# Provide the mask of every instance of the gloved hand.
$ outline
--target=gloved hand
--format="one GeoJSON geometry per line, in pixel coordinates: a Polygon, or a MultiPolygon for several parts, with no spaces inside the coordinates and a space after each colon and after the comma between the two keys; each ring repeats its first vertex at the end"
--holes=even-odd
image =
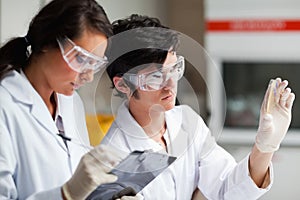
{"type": "Polygon", "coordinates": [[[135,196],[124,196],[120,199],[116,199],[119,200],[143,200],[144,198],[142,195],[138,194],[135,196]]]}
{"type": "Polygon", "coordinates": [[[256,138],[256,146],[261,152],[268,153],[278,150],[281,142],[285,136],[289,127],[291,120],[291,111],[292,107],[295,97],[294,93],[292,93],[290,88],[287,88],[288,83],[286,80],[282,81],[278,77],[275,81],[275,87],[271,87],[272,85],[270,83],[267,90],[261,107],[260,114],[260,119],[258,131],[256,138]]]}
{"type": "Polygon", "coordinates": [[[78,166],[75,172],[69,181],[63,185],[62,189],[64,196],[67,200],[81,200],[86,198],[94,189],[101,184],[113,182],[117,180],[117,176],[108,173],[113,167],[119,163],[122,159],[121,155],[111,148],[107,146],[103,145],[99,145],[86,154],[82,157],[78,166]]]}

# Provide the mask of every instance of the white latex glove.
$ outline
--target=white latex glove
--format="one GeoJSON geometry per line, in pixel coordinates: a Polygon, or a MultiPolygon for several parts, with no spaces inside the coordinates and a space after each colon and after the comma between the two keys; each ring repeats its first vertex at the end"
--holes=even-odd
{"type": "Polygon", "coordinates": [[[264,100],[261,107],[260,115],[260,119],[258,131],[256,138],[256,145],[258,149],[262,152],[266,153],[273,152],[278,150],[281,142],[284,138],[286,134],[290,124],[291,120],[291,111],[292,107],[295,97],[294,93],[292,93],[290,88],[287,88],[288,83],[285,79],[283,82],[280,78],[275,79],[277,80],[272,80],[276,83],[274,88],[271,88],[272,84],[270,83],[265,95],[264,100]]]}
{"type": "Polygon", "coordinates": [[[86,154],[82,157],[78,166],[75,172],[69,181],[63,185],[62,190],[66,199],[79,200],[85,199],[94,189],[101,184],[113,182],[117,180],[117,176],[107,173],[122,160],[121,155],[111,148],[107,146],[103,145],[99,145],[86,154]]]}
{"type": "Polygon", "coordinates": [[[145,198],[140,194],[135,195],[137,196],[124,196],[120,198],[122,199],[116,199],[119,200],[142,200],[145,198]]]}

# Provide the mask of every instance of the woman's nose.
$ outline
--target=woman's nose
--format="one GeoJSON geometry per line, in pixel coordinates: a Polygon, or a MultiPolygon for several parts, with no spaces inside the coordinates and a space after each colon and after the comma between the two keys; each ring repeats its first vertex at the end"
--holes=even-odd
{"type": "Polygon", "coordinates": [[[88,70],[84,72],[79,74],[79,77],[81,84],[87,83],[93,81],[94,75],[94,71],[92,70],[88,70]]]}
{"type": "Polygon", "coordinates": [[[176,88],[177,82],[173,77],[171,77],[166,81],[166,85],[164,87],[165,90],[173,89],[175,86],[176,88]]]}

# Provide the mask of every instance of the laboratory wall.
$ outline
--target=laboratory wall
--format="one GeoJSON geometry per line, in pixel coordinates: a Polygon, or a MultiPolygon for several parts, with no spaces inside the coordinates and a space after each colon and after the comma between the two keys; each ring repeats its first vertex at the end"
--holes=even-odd
{"type": "MultiPolygon", "coordinates": [[[[217,122],[211,125],[217,125],[222,127],[222,133],[218,139],[219,143],[234,155],[237,160],[247,155],[254,143],[258,121],[260,105],[269,80],[276,77],[289,78],[289,84],[297,95],[299,81],[300,53],[300,2],[295,0],[266,0],[262,1],[254,0],[238,1],[206,0],[205,5],[205,19],[207,28],[204,39],[206,49],[214,61],[214,65],[208,66],[209,90],[219,97],[208,102],[207,109],[217,106],[216,113],[217,122]],[[219,80],[212,68],[217,68],[223,79],[219,80]],[[225,87],[226,99],[221,96],[225,87]]],[[[300,175],[297,169],[300,165],[300,136],[298,111],[299,102],[296,97],[294,105],[293,118],[291,128],[283,142],[279,151],[275,153],[273,160],[274,172],[274,184],[270,192],[265,195],[260,199],[271,200],[289,199],[294,200],[299,199],[300,192],[297,188],[300,175]]]]}
{"type": "Polygon", "coordinates": [[[8,40],[9,38],[14,37],[21,36],[25,36],[28,28],[29,23],[31,19],[36,13],[38,9],[39,9],[42,2],[37,0],[28,0],[24,1],[18,0],[1,0],[0,3],[0,39],[1,43],[2,43],[8,40]]]}

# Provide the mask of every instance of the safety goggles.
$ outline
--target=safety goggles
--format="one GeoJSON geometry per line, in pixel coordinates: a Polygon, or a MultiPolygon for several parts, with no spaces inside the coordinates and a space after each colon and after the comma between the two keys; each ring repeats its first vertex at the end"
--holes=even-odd
{"type": "MultiPolygon", "coordinates": [[[[60,50],[64,59],[69,66],[70,68],[79,73],[83,73],[87,71],[91,71],[91,70],[95,73],[103,69],[108,62],[107,58],[105,56],[103,57],[97,56],[96,52],[100,49],[95,49],[91,52],[88,51],[81,47],[76,45],[73,41],[66,37],[57,39],[59,46],[60,50]]],[[[102,44],[98,48],[103,48],[102,44]]]]}
{"type": "Polygon", "coordinates": [[[174,63],[166,66],[158,67],[157,66],[156,70],[152,70],[149,72],[144,73],[140,74],[135,74],[127,73],[123,75],[123,79],[127,80],[128,81],[137,87],[144,91],[154,91],[159,90],[166,86],[167,85],[169,80],[172,79],[173,81],[177,81],[181,79],[184,73],[185,66],[184,61],[184,57],[182,56],[177,56],[177,61],[174,63]]]}

